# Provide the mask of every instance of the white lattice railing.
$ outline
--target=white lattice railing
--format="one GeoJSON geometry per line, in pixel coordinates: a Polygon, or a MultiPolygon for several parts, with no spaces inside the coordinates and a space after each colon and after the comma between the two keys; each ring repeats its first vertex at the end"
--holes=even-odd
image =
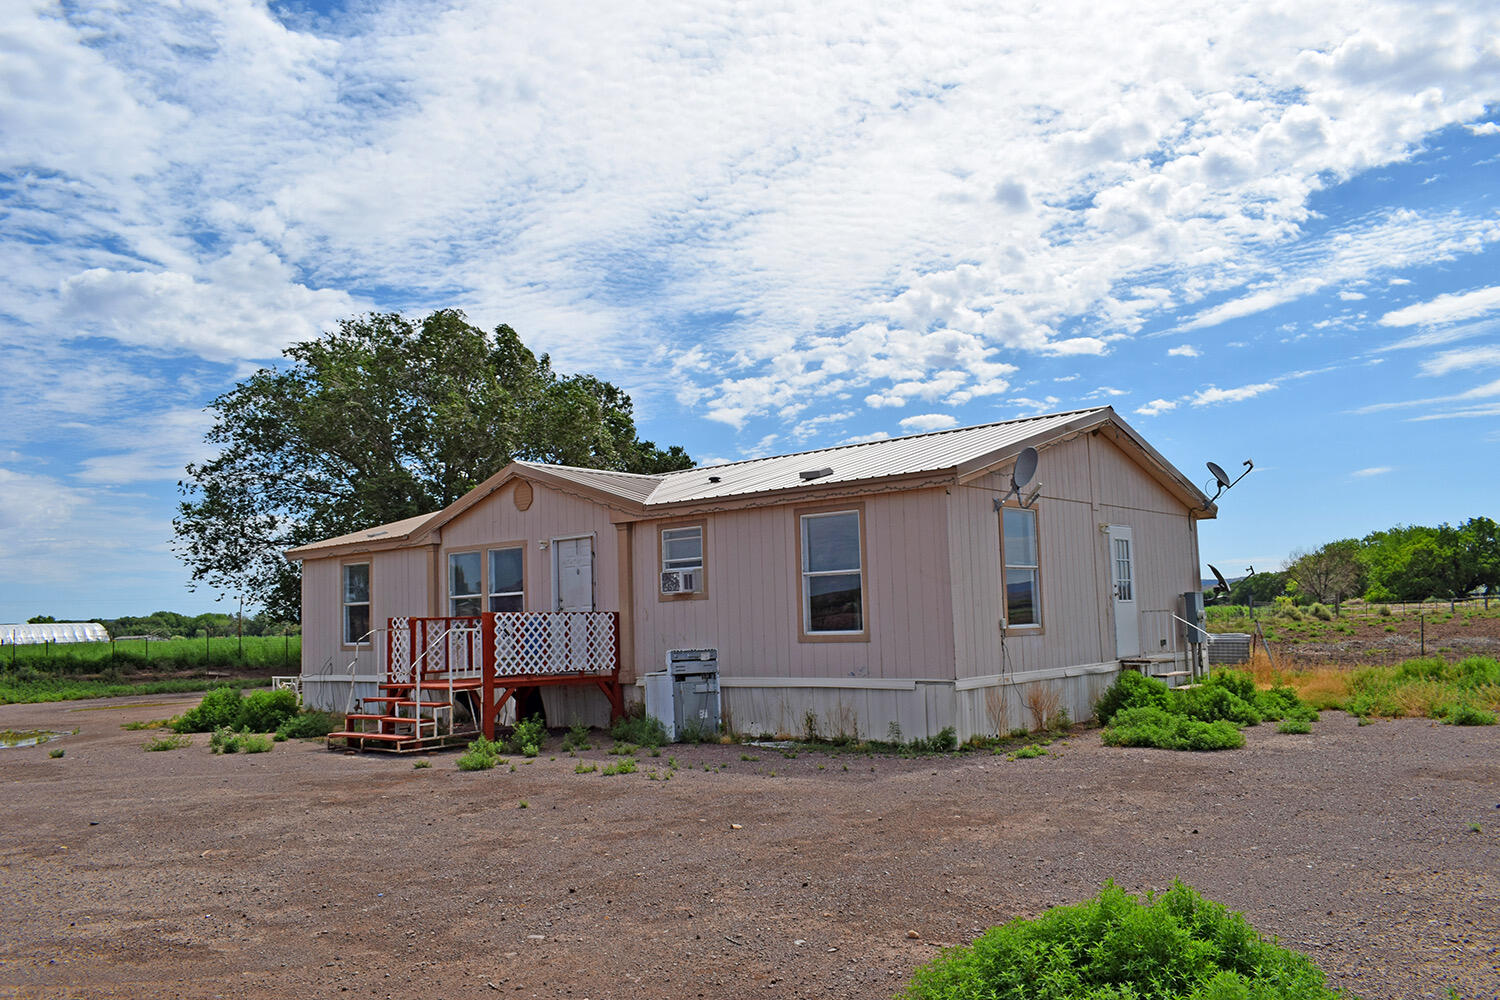
{"type": "Polygon", "coordinates": [[[483,677],[487,653],[496,678],[561,675],[611,675],[618,669],[618,615],[614,612],[508,612],[477,616],[430,618],[391,618],[387,650],[387,677],[392,684],[422,684],[431,678],[443,683],[483,677]]]}
{"type": "Polygon", "coordinates": [[[613,674],[618,664],[616,612],[578,612],[518,612],[498,613],[493,616],[493,634],[495,654],[495,676],[500,677],[564,674],[613,674]]]}

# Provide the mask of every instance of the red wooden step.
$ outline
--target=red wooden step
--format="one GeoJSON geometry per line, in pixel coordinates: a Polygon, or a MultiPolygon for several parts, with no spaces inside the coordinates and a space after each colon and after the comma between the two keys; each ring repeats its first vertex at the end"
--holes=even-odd
{"type": "Polygon", "coordinates": [[[412,734],[393,734],[373,732],[343,731],[328,734],[328,738],[349,738],[375,740],[381,740],[391,742],[402,742],[414,740],[420,738],[412,734]]]}

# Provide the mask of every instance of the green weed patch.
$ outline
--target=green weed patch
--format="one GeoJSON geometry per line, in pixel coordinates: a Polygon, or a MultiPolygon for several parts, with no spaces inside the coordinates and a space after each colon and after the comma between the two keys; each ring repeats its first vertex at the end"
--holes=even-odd
{"type": "Polygon", "coordinates": [[[1077,905],[1056,907],[1031,920],[1019,918],[987,932],[970,945],[950,949],[916,972],[904,995],[909,1000],[958,1000],[964,998],[1000,1000],[1334,1000],[1342,995],[1328,988],[1324,974],[1309,958],[1261,938],[1245,918],[1176,881],[1168,892],[1137,899],[1107,881],[1098,897],[1077,905]]]}

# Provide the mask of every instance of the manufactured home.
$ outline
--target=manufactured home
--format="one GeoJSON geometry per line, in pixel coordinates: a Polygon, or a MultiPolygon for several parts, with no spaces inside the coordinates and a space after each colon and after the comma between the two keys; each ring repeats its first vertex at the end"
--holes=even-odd
{"type": "Polygon", "coordinates": [[[398,748],[467,720],[490,729],[507,713],[543,710],[549,725],[599,724],[646,697],[671,664],[692,663],[697,691],[712,690],[719,722],[741,734],[823,732],[885,739],[895,726],[907,740],[953,727],[960,739],[1032,725],[1036,713],[1063,709],[1080,721],[1122,668],[1176,677],[1196,668],[1199,578],[1197,523],[1217,513],[1209,499],[1108,406],[654,475],[513,462],[445,510],[291,549],[303,570],[303,692],[308,704],[348,712],[376,742],[398,748]]]}

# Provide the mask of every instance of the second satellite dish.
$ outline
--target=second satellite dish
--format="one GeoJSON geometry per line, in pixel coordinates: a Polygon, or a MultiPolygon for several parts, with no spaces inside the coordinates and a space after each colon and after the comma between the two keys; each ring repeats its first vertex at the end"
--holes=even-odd
{"type": "Polygon", "coordinates": [[[1038,462],[1038,453],[1034,447],[1026,447],[1018,456],[1012,471],[1011,482],[1011,492],[1018,494],[1031,481],[1035,474],[1038,462]]]}

